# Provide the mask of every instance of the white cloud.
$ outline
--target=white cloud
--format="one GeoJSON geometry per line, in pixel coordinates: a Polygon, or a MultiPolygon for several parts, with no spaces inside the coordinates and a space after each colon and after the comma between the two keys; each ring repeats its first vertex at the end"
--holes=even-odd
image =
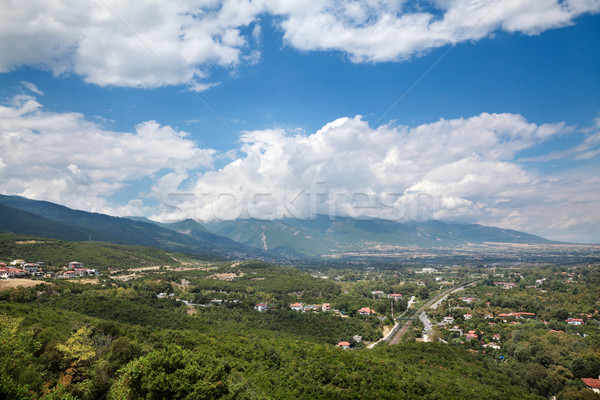
{"type": "Polygon", "coordinates": [[[138,124],[133,132],[117,132],[106,130],[77,113],[47,113],[33,97],[21,95],[14,98],[9,106],[0,106],[0,189],[3,193],[20,194],[27,197],[52,201],[81,209],[114,213],[119,213],[105,199],[126,186],[129,182],[150,176],[157,179],[170,172],[181,175],[198,168],[212,166],[214,150],[198,148],[185,132],[179,132],[168,126],[162,126],[153,120],[138,124]]]}
{"type": "Polygon", "coordinates": [[[0,0],[0,73],[28,65],[50,69],[56,75],[74,72],[93,84],[148,88],[186,83],[194,91],[206,90],[215,84],[207,81],[212,67],[236,68],[245,63],[256,63],[260,59],[261,33],[259,17],[264,13],[275,16],[286,43],[295,48],[307,51],[342,51],[354,62],[401,61],[435,48],[455,43],[482,39],[499,30],[530,35],[572,24],[577,15],[600,12],[600,2],[596,0],[483,0],[475,2],[464,0],[440,0],[428,3],[428,8],[421,11],[407,8],[409,3],[402,1],[354,0],[323,1],[305,0],[217,0],[177,1],[155,0],[140,2],[127,2],[111,0],[88,2],[30,0],[17,2],[0,0]]]}
{"type": "Polygon", "coordinates": [[[34,84],[30,82],[25,81],[21,81],[21,84],[27,88],[27,89],[36,94],[43,96],[44,93],[34,84]]]}
{"type": "Polygon", "coordinates": [[[387,218],[403,220],[435,218],[460,220],[534,232],[558,239],[566,239],[572,232],[574,222],[586,227],[588,235],[593,225],[600,222],[598,191],[600,180],[589,179],[595,173],[585,170],[580,175],[562,176],[546,176],[526,170],[516,159],[517,154],[550,138],[573,131],[562,123],[538,125],[527,122],[521,115],[484,113],[475,117],[441,121],[414,127],[389,125],[373,129],[360,117],[337,119],[311,135],[286,132],[280,129],[246,132],[242,136],[241,156],[219,170],[204,172],[188,190],[168,199],[169,206],[156,218],[167,219],[194,218],[205,220],[251,217],[270,219],[285,217],[306,218],[316,213],[342,216],[387,218]],[[557,227],[556,222],[568,221],[557,227]]]}
{"type": "MultiPolygon", "coordinates": [[[[543,174],[526,169],[517,157],[520,152],[562,135],[580,135],[572,128],[560,123],[536,125],[515,114],[483,114],[473,117],[439,121],[418,126],[386,125],[374,129],[360,116],[336,119],[312,134],[276,129],[243,132],[240,148],[221,154],[197,146],[186,133],[149,121],[138,124],[132,133],[110,131],[88,120],[79,113],[48,113],[32,96],[18,95],[0,110],[0,192],[56,202],[76,208],[119,215],[145,215],[174,220],[190,217],[202,220],[225,219],[249,216],[268,219],[287,217],[305,218],[317,213],[342,216],[387,218],[403,220],[432,218],[453,219],[527,231],[562,240],[597,240],[597,227],[600,222],[600,172],[596,163],[584,162],[580,168],[557,174],[543,174]],[[118,194],[130,184],[148,193],[122,206],[108,197],[118,194]],[[163,201],[162,211],[151,209],[142,199],[151,197],[163,201]],[[215,159],[230,160],[222,169],[211,169],[215,159]]],[[[572,161],[597,148],[596,130],[590,129],[569,157],[572,161]]]]}

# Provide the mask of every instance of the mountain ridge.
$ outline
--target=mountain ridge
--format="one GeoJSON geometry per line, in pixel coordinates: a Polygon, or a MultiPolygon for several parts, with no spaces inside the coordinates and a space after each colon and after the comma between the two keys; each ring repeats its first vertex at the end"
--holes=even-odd
{"type": "Polygon", "coordinates": [[[38,235],[66,240],[82,241],[90,239],[118,244],[149,246],[168,250],[193,254],[214,255],[245,258],[264,257],[275,259],[296,259],[320,257],[351,252],[377,252],[383,249],[407,247],[449,249],[465,245],[486,243],[553,244],[559,243],[538,236],[518,231],[475,224],[433,220],[427,221],[396,221],[376,219],[358,219],[346,217],[331,218],[324,215],[317,215],[313,218],[304,220],[288,218],[275,220],[240,219],[229,221],[214,221],[201,224],[191,219],[166,223],[156,222],[143,217],[116,217],[73,209],[50,202],[33,200],[18,196],[0,195],[0,231],[38,235]]]}
{"type": "Polygon", "coordinates": [[[167,250],[200,255],[236,257],[241,254],[257,254],[257,252],[243,244],[236,243],[230,239],[211,233],[195,236],[186,234],[149,222],[141,221],[72,209],[50,202],[33,200],[18,196],[10,196],[0,195],[0,231],[45,236],[59,239],[79,241],[92,240],[127,245],[136,245],[149,246],[167,250]]]}
{"type": "Polygon", "coordinates": [[[277,252],[278,248],[291,249],[302,254],[311,256],[345,252],[375,249],[379,246],[415,246],[425,248],[450,248],[466,244],[491,242],[498,243],[550,244],[557,243],[539,236],[513,230],[473,224],[432,220],[419,222],[415,221],[402,222],[376,219],[364,220],[342,217],[331,218],[318,214],[313,220],[284,219],[280,220],[241,220],[210,222],[205,223],[206,228],[214,232],[250,246],[257,247],[277,252]]]}

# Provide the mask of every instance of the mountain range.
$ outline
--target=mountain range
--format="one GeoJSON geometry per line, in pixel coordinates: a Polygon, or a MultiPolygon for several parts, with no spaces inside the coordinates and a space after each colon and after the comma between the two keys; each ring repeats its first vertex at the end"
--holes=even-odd
{"type": "Polygon", "coordinates": [[[184,229],[186,224],[178,223],[173,225],[165,224],[157,224],[145,219],[135,220],[76,210],[49,202],[33,200],[18,196],[8,196],[0,195],[0,232],[8,232],[41,236],[73,241],[99,241],[127,245],[138,245],[154,247],[165,250],[198,255],[228,257],[255,256],[265,255],[262,251],[256,250],[225,237],[210,233],[200,226],[193,229],[184,229]],[[179,233],[179,228],[185,233],[179,233]]]}
{"type": "Polygon", "coordinates": [[[452,248],[471,243],[481,244],[490,242],[499,243],[555,243],[541,237],[517,231],[479,225],[437,221],[417,221],[403,222],[375,219],[363,220],[345,217],[337,217],[333,219],[323,215],[318,215],[313,219],[306,220],[286,219],[269,221],[248,219],[244,220],[220,221],[205,223],[206,228],[217,234],[225,236],[243,244],[279,254],[292,256],[303,255],[319,256],[359,251],[379,251],[395,247],[430,248],[452,248]]]}
{"type": "Polygon", "coordinates": [[[208,222],[203,225],[189,219],[173,223],[160,223],[141,217],[122,218],[71,209],[51,202],[32,200],[23,197],[0,195],[0,231],[35,235],[73,241],[93,240],[120,244],[149,246],[171,251],[202,255],[232,257],[300,258],[325,256],[357,251],[380,251],[391,248],[452,248],[472,243],[478,244],[491,242],[498,243],[551,244],[555,242],[533,235],[517,231],[479,225],[437,221],[416,221],[402,222],[374,219],[364,220],[345,217],[331,218],[321,215],[305,220],[292,219],[270,220],[244,219],[208,222]]]}

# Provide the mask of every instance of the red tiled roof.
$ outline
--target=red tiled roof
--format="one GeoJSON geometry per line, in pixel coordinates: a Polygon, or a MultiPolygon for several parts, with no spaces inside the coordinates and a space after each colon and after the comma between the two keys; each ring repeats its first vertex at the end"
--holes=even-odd
{"type": "Polygon", "coordinates": [[[349,342],[341,341],[343,342],[339,342],[338,345],[339,346],[350,346],[350,343],[349,342]]]}
{"type": "Polygon", "coordinates": [[[592,378],[582,378],[583,383],[587,386],[591,388],[596,388],[600,389],[600,379],[592,378]]]}
{"type": "Polygon", "coordinates": [[[291,306],[289,307],[300,307],[304,306],[300,303],[294,303],[289,305],[291,306]]]}

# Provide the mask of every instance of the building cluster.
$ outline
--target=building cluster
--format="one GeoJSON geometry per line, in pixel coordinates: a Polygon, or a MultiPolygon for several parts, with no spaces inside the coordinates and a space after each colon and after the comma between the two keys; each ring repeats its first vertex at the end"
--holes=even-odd
{"type": "Polygon", "coordinates": [[[53,276],[50,274],[44,274],[43,269],[46,263],[40,262],[31,263],[24,260],[12,260],[8,266],[5,262],[0,262],[0,279],[24,278],[33,277],[51,277],[65,279],[91,275],[97,275],[99,274],[98,270],[94,269],[85,268],[83,263],[74,261],[69,263],[68,266],[64,267],[64,271],[57,273],[53,276]]]}
{"type": "Polygon", "coordinates": [[[314,312],[318,311],[327,312],[332,311],[329,303],[317,304],[304,305],[303,303],[292,303],[294,304],[290,304],[290,309],[295,310],[293,311],[310,312],[314,312]]]}
{"type": "Polygon", "coordinates": [[[66,279],[73,278],[90,275],[94,276],[99,274],[98,270],[94,269],[90,269],[84,268],[84,264],[79,262],[74,261],[69,263],[64,272],[56,275],[55,277],[60,278],[66,279]]]}
{"type": "Polygon", "coordinates": [[[38,276],[42,274],[41,269],[45,264],[43,262],[29,263],[24,260],[12,260],[8,266],[5,262],[0,262],[0,279],[6,279],[23,277],[34,276],[38,276]]]}
{"type": "Polygon", "coordinates": [[[516,283],[512,282],[494,282],[495,287],[496,286],[499,286],[505,289],[512,289],[516,287],[516,283]]]}

